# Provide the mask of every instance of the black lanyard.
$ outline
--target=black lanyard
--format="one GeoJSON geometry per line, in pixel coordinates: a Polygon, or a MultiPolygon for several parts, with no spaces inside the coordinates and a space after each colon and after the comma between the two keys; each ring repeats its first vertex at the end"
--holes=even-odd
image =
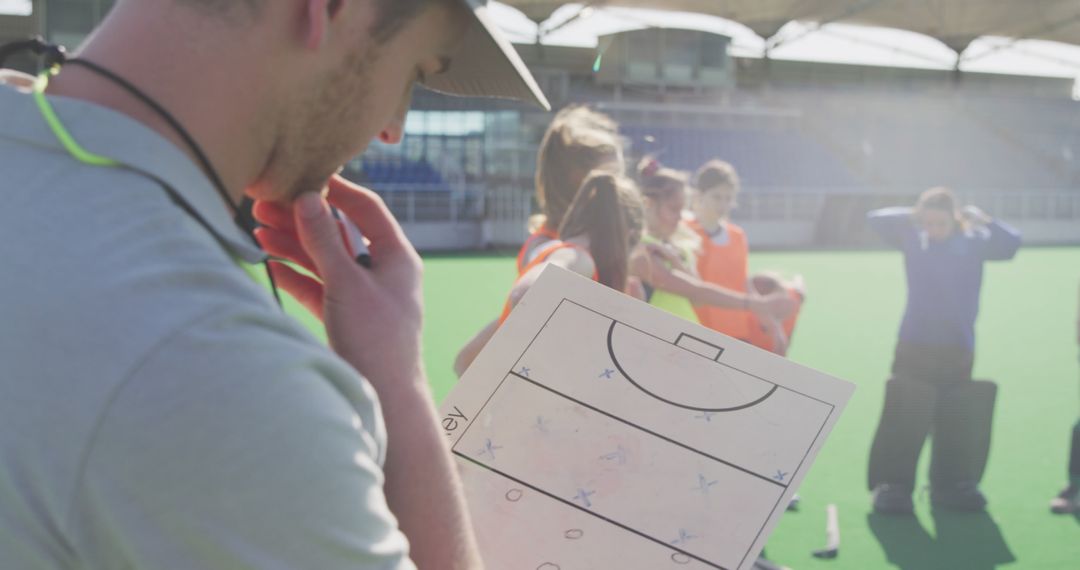
{"type": "MultiPolygon", "coordinates": [[[[166,122],[191,150],[222,200],[227,204],[237,225],[257,244],[259,243],[254,234],[255,222],[242,208],[232,201],[223,182],[201,147],[179,121],[159,103],[147,94],[119,75],[100,65],[82,58],[68,58],[64,47],[47,43],[39,37],[32,39],[0,46],[0,67],[8,56],[21,51],[30,51],[42,57],[45,68],[55,75],[63,65],[74,65],[82,67],[120,87],[140,101],[166,122]]],[[[174,202],[221,243],[227,249],[226,242],[210,224],[176,191],[158,177],[140,170],[139,172],[157,181],[174,202]]],[[[262,261],[272,291],[277,303],[281,306],[281,297],[269,266],[269,258],[262,261]]]]}

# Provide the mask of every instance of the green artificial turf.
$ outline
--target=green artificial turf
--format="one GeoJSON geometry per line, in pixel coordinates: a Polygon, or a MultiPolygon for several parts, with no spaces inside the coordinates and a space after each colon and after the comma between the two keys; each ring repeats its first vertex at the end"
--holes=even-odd
{"type": "MultiPolygon", "coordinates": [[[[891,252],[759,254],[752,256],[754,269],[776,268],[804,274],[809,292],[790,355],[795,361],[857,383],[857,392],[804,483],[800,511],[785,514],[767,549],[769,557],[795,568],[987,569],[991,568],[1080,569],[1080,518],[1051,516],[1046,503],[1065,483],[1069,429],[1080,411],[1080,372],[1077,365],[1077,288],[1080,283],[1080,249],[1066,249],[1024,249],[1013,262],[987,264],[977,334],[975,377],[995,380],[999,385],[991,456],[983,487],[991,504],[986,515],[932,514],[926,495],[916,497],[917,519],[872,516],[865,482],[868,451],[881,410],[884,386],[906,295],[900,254],[891,252]],[[831,561],[812,559],[808,553],[824,545],[825,506],[832,502],[839,507],[842,542],[839,559],[831,561]]],[[[928,459],[924,452],[919,475],[924,476],[928,459]]]]}
{"type": "MultiPolygon", "coordinates": [[[[796,569],[958,569],[1025,568],[1055,570],[1080,569],[1080,517],[1050,515],[1046,503],[1064,485],[1069,431],[1080,412],[1080,380],[1076,343],[1077,287],[1080,280],[1080,248],[1034,249],[1024,249],[1012,262],[987,264],[978,329],[975,375],[999,383],[992,453],[983,488],[991,502],[986,515],[932,515],[926,496],[917,496],[917,518],[885,518],[872,515],[865,481],[868,451],[881,409],[883,392],[906,294],[900,254],[893,252],[830,252],[754,253],[751,268],[803,274],[809,290],[789,356],[795,361],[856,383],[858,390],[802,486],[800,509],[784,515],[766,550],[771,559],[796,569]],[[825,544],[825,506],[830,503],[838,505],[842,543],[837,560],[817,560],[809,554],[825,544]]],[[[434,395],[440,401],[456,382],[450,367],[457,350],[476,331],[498,314],[515,275],[512,256],[435,256],[426,258],[426,292],[425,359],[434,395]]],[[[925,455],[919,471],[925,474],[925,455]]]]}

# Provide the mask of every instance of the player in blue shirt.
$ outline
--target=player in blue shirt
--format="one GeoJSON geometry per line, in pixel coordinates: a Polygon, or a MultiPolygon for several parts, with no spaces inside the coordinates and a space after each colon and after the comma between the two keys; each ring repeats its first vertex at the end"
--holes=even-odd
{"type": "Polygon", "coordinates": [[[914,208],[886,208],[868,213],[869,224],[888,244],[904,253],[908,295],[881,419],[871,450],[868,481],[874,493],[874,510],[881,513],[902,514],[913,513],[912,495],[917,461],[926,437],[933,432],[934,443],[930,473],[931,500],[936,507],[965,511],[982,511],[987,501],[978,488],[987,460],[996,387],[992,382],[973,381],[974,333],[985,261],[1013,259],[1022,242],[1019,232],[971,205],[959,211],[952,191],[938,187],[924,192],[914,208]]]}

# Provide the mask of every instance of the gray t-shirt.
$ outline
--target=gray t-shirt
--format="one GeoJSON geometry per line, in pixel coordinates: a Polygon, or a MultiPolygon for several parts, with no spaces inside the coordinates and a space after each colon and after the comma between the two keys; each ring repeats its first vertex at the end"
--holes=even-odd
{"type": "Polygon", "coordinates": [[[171,143],[132,119],[96,105],[65,98],[50,98],[64,126],[83,148],[122,162],[122,168],[88,166],[70,157],[40,115],[30,95],[0,85],[0,437],[0,567],[16,569],[409,569],[408,544],[387,506],[382,489],[386,434],[376,395],[368,383],[274,304],[268,292],[256,285],[233,260],[259,261],[264,254],[233,223],[229,212],[199,169],[171,143]],[[170,187],[214,229],[212,234],[169,197],[162,184],[170,187]]]}

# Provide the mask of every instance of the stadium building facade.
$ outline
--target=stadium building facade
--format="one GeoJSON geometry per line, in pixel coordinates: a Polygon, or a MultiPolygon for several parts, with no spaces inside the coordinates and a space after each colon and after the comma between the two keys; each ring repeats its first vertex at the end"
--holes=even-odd
{"type": "MultiPolygon", "coordinates": [[[[691,170],[712,157],[727,160],[737,167],[745,185],[735,217],[746,229],[755,247],[855,247],[875,243],[864,224],[864,212],[883,205],[912,202],[919,192],[931,186],[951,186],[962,198],[1020,226],[1028,244],[1080,243],[1080,102],[1073,99],[1074,80],[977,73],[728,57],[726,37],[703,32],[652,28],[603,37],[596,48],[531,45],[517,46],[556,108],[573,103],[590,103],[621,122],[630,158],[653,154],[672,167],[691,170]]],[[[346,165],[345,175],[379,191],[420,249],[469,249],[517,245],[525,236],[525,221],[535,206],[532,197],[537,145],[552,115],[511,102],[452,98],[418,89],[402,145],[378,145],[346,165]]],[[[107,12],[113,0],[37,0],[30,16],[0,16],[0,41],[39,33],[59,43],[75,46],[107,12]]]]}

